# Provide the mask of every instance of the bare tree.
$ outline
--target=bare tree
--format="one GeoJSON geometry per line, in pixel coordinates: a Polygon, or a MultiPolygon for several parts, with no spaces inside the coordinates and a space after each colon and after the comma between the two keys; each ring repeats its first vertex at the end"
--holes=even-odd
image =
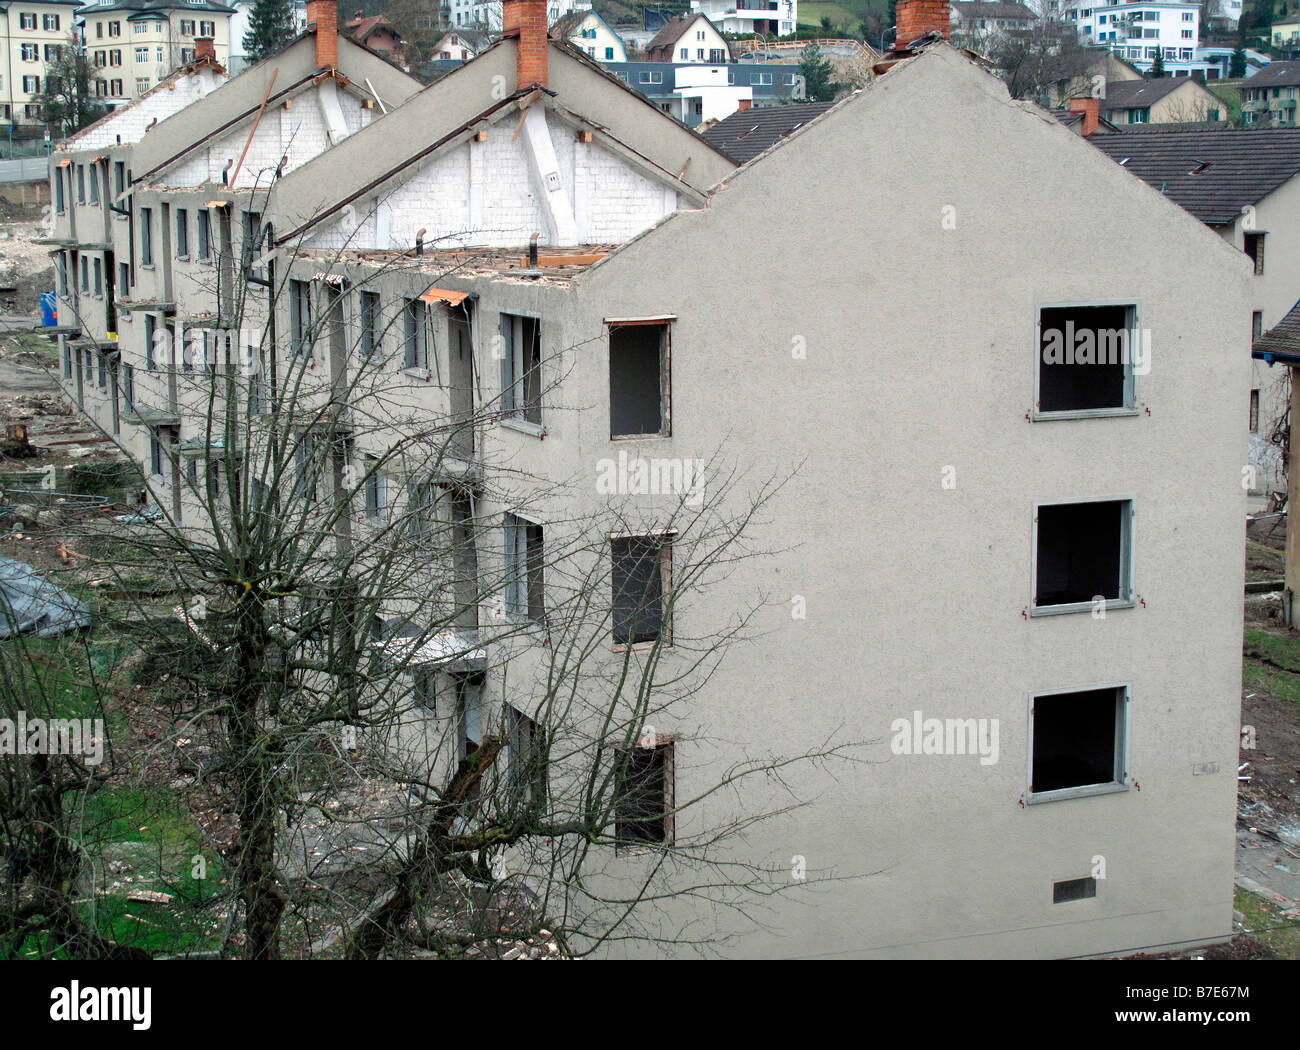
{"type": "MultiPolygon", "coordinates": [[[[230,834],[211,831],[226,880],[207,906],[227,909],[217,953],[249,958],[342,953],[357,959],[414,950],[452,957],[493,944],[504,927],[519,937],[550,935],[561,954],[579,955],[628,938],[704,950],[718,934],[711,926],[671,929],[639,917],[671,898],[715,920],[719,911],[747,917],[764,897],[816,884],[737,847],[746,829],[803,804],[796,771],[812,763],[853,759],[854,745],[837,739],[793,756],[753,748],[721,769],[673,778],[675,712],[701,693],[731,651],[753,640],[758,593],[728,621],[691,634],[690,602],[762,553],[752,534],[784,479],[760,476],[721,450],[649,520],[634,499],[613,495],[593,513],[585,481],[537,476],[515,463],[482,461],[483,428],[541,393],[560,399],[579,347],[530,366],[517,387],[486,395],[475,370],[456,370],[437,342],[473,324],[464,303],[425,300],[449,276],[438,252],[372,260],[350,252],[261,254],[256,235],[242,246],[217,236],[213,292],[219,315],[187,332],[159,330],[156,392],[173,400],[190,436],[177,445],[152,432],[147,511],[126,523],[68,529],[78,548],[103,554],[77,566],[78,578],[106,577],[126,596],[112,612],[143,660],[169,668],[169,687],[153,722],[164,728],[148,746],[193,809],[223,810],[230,834]],[[398,310],[345,320],[348,294],[397,280],[413,291],[398,310]],[[408,365],[445,393],[450,409],[431,408],[379,347],[390,328],[400,331],[408,365]],[[162,599],[131,597],[122,582],[137,576],[166,582],[162,599]],[[625,854],[645,858],[629,880],[625,854]],[[487,537],[506,536],[503,555],[487,537]]],[[[15,892],[14,903],[47,890],[42,879],[15,892]]],[[[62,932],[64,950],[89,942],[62,932]]],[[[472,252],[445,265],[472,266],[472,252]]]]}

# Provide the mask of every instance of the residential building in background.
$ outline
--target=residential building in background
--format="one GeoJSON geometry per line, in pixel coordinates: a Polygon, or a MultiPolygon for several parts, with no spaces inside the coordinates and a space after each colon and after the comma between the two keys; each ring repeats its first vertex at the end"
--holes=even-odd
{"type": "Polygon", "coordinates": [[[646,57],[650,62],[702,63],[715,64],[732,61],[733,55],[731,45],[704,13],[696,13],[691,15],[677,16],[667,22],[646,46],[646,57]]]}
{"type": "MultiPolygon", "coordinates": [[[[499,33],[502,28],[502,0],[449,0],[444,5],[448,10],[450,24],[454,27],[479,28],[499,33]]],[[[585,10],[591,7],[589,0],[547,0],[547,22],[552,24],[565,15],[576,10],[585,10]]]]}
{"type": "Polygon", "coordinates": [[[569,12],[551,25],[550,34],[553,39],[564,40],[596,60],[603,63],[628,61],[627,51],[622,39],[595,10],[569,12]]]}
{"type": "Polygon", "coordinates": [[[72,0],[44,0],[37,3],[6,3],[0,11],[0,22],[4,27],[6,46],[3,63],[0,67],[0,122],[16,124],[39,124],[41,115],[37,97],[45,86],[47,67],[74,32],[75,13],[81,4],[72,0]]]}
{"type": "Polygon", "coordinates": [[[1118,81],[1106,84],[1104,96],[1100,100],[1101,114],[1113,125],[1210,122],[1222,120],[1226,104],[1199,80],[1188,77],[1163,77],[1151,79],[1118,81]]]}
{"type": "Polygon", "coordinates": [[[100,101],[115,106],[144,95],[177,68],[196,59],[196,39],[211,38],[216,61],[225,67],[230,59],[232,6],[209,0],[113,0],[78,7],[88,57],[96,71],[95,94],[100,101]]]}
{"type": "Polygon", "coordinates": [[[1031,30],[1040,21],[1032,9],[1019,2],[990,2],[953,0],[951,6],[952,38],[956,40],[986,41],[999,36],[1006,36],[1031,30]]]}
{"type": "Polygon", "coordinates": [[[1195,51],[1199,43],[1201,4],[1192,0],[1170,0],[1094,5],[1095,0],[1076,0],[1062,12],[1066,23],[1075,28],[1082,43],[1107,47],[1145,73],[1149,71],[1158,54],[1162,56],[1167,75],[1188,74],[1206,69],[1206,65],[1196,59],[1195,51]]]}
{"type": "Polygon", "coordinates": [[[403,59],[403,37],[384,15],[363,16],[358,10],[352,19],[345,24],[343,28],[352,39],[400,65],[403,59]]]}
{"type": "Polygon", "coordinates": [[[1300,93],[1300,61],[1272,62],[1246,80],[1240,87],[1242,98],[1242,120],[1247,126],[1264,125],[1283,127],[1295,127],[1297,122],[1297,97],[1300,93]]]}
{"type": "Polygon", "coordinates": [[[691,10],[706,15],[718,29],[730,34],[785,36],[794,32],[798,21],[798,0],[691,0],[691,10]]]}
{"type": "Polygon", "coordinates": [[[430,48],[430,59],[437,61],[447,61],[451,60],[466,61],[474,58],[489,46],[493,38],[487,31],[457,28],[446,33],[430,48]]]}

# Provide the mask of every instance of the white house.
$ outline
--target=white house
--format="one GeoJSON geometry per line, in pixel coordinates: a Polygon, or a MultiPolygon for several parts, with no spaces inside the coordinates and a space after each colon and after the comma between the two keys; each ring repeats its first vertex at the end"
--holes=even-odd
{"type": "Polygon", "coordinates": [[[623,41],[598,13],[590,9],[570,12],[551,25],[550,36],[554,39],[564,40],[599,62],[627,62],[627,52],[623,41]]]}
{"type": "Polygon", "coordinates": [[[794,33],[797,22],[797,0],[691,0],[691,10],[703,13],[724,32],[739,34],[760,34],[784,36],[794,33]]]}
{"type": "Polygon", "coordinates": [[[1162,55],[1166,71],[1172,75],[1189,72],[1200,67],[1195,54],[1200,35],[1200,4],[1178,0],[1160,0],[1156,2],[1106,3],[1091,6],[1096,0],[1078,0],[1063,12],[1065,22],[1075,27],[1083,44],[1105,46],[1143,71],[1148,71],[1157,55],[1162,55]]]}
{"type": "MultiPolygon", "coordinates": [[[[502,0],[449,0],[443,5],[448,9],[450,25],[457,27],[473,27],[498,32],[502,29],[502,0]]],[[[587,0],[547,0],[547,22],[552,24],[565,15],[577,10],[588,10],[591,6],[587,0]]]]}

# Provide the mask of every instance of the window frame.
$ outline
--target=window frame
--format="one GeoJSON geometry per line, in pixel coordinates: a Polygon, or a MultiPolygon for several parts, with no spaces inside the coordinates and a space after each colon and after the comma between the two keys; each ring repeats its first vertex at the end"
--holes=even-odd
{"type": "Polygon", "coordinates": [[[1128,362],[1125,366],[1125,380],[1124,405],[1120,407],[1057,410],[1044,412],[1039,407],[1041,402],[1042,358],[1042,311],[1050,309],[1076,309],[1124,307],[1131,311],[1127,320],[1127,330],[1141,332],[1142,303],[1139,298],[1119,299],[1038,302],[1034,307],[1033,352],[1034,356],[1033,381],[1033,395],[1031,417],[1034,422],[1132,416],[1140,416],[1138,374],[1134,371],[1131,348],[1128,362]]]}
{"type": "Polygon", "coordinates": [[[673,646],[673,620],[671,611],[673,590],[673,548],[679,532],[673,528],[660,530],[610,533],[607,537],[611,570],[611,646],[614,652],[646,650],[657,644],[667,648],[673,646]],[[618,592],[614,576],[616,563],[613,543],[622,540],[644,540],[655,539],[660,542],[659,563],[662,608],[660,615],[659,637],[654,639],[618,641],[615,632],[614,613],[618,592]]]}
{"type": "Polygon", "coordinates": [[[619,760],[619,754],[637,750],[664,751],[663,782],[663,839],[659,841],[644,839],[624,838],[619,825],[629,823],[646,823],[642,821],[626,821],[620,818],[619,812],[625,789],[620,777],[614,777],[614,829],[616,841],[615,850],[616,855],[631,855],[672,848],[675,844],[675,810],[676,738],[672,736],[655,736],[652,743],[641,740],[636,741],[631,747],[621,746],[614,748],[616,764],[619,760]]]}
{"type": "Polygon", "coordinates": [[[671,373],[672,351],[672,329],[676,316],[641,319],[605,319],[609,388],[609,436],[611,441],[651,440],[672,437],[672,395],[671,373]],[[613,394],[612,383],[613,379],[614,333],[616,329],[653,327],[661,330],[659,373],[659,392],[661,427],[659,431],[643,433],[614,433],[613,394]]]}
{"type": "Polygon", "coordinates": [[[1079,498],[1036,500],[1033,504],[1031,543],[1031,566],[1028,614],[1032,618],[1090,612],[1098,606],[1092,601],[1040,606],[1036,605],[1038,566],[1040,508],[1051,506],[1073,506],[1092,503],[1120,502],[1128,504],[1128,513],[1122,524],[1120,547],[1120,562],[1119,597],[1113,599],[1107,598],[1101,607],[1106,611],[1134,608],[1136,604],[1134,580],[1135,564],[1136,499],[1133,494],[1079,498]]]}
{"type": "Polygon", "coordinates": [[[541,313],[523,310],[501,310],[498,316],[498,332],[503,340],[500,367],[500,422],[505,426],[536,436],[544,435],[546,419],[543,396],[545,368],[541,313]],[[532,320],[536,325],[537,347],[537,383],[535,421],[527,418],[530,406],[527,396],[526,375],[522,353],[522,339],[517,340],[515,334],[515,321],[532,320]],[[506,323],[509,319],[512,333],[506,337],[506,323]],[[515,369],[517,350],[519,358],[519,372],[515,369]],[[523,397],[516,400],[516,390],[522,391],[523,397]]]}
{"type": "Polygon", "coordinates": [[[1131,769],[1130,756],[1132,685],[1131,681],[1113,681],[1092,685],[1033,691],[1028,694],[1025,799],[1026,805],[1037,805],[1077,798],[1124,793],[1130,790],[1131,769]],[[1116,716],[1114,754],[1116,776],[1113,781],[1038,792],[1032,790],[1034,771],[1034,743],[1035,701],[1040,698],[1092,692],[1112,689],[1120,691],[1116,698],[1116,716]]]}
{"type": "Polygon", "coordinates": [[[545,528],[543,524],[511,511],[505,511],[503,515],[503,601],[506,617],[513,622],[546,626],[545,574],[545,528]],[[531,530],[537,530],[536,549],[531,530]],[[534,564],[534,548],[538,562],[534,564]]]}

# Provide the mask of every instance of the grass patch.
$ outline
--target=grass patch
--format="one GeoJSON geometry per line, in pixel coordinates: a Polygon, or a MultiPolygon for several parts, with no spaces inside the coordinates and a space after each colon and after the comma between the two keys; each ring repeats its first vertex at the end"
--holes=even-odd
{"type": "Polygon", "coordinates": [[[1286,919],[1273,904],[1257,895],[1238,888],[1234,894],[1234,906],[1244,917],[1243,931],[1251,934],[1273,951],[1278,959],[1300,960],[1300,922],[1286,919]]]}
{"type": "Polygon", "coordinates": [[[825,0],[806,0],[799,4],[797,21],[798,25],[820,26],[822,17],[829,17],[833,25],[840,29],[852,30],[856,29],[865,16],[867,8],[864,4],[860,14],[843,5],[825,0]]]}
{"type": "Polygon", "coordinates": [[[58,348],[46,335],[38,333],[25,333],[9,337],[6,343],[11,353],[24,353],[33,355],[41,365],[47,368],[57,368],[60,363],[58,348]]]}

